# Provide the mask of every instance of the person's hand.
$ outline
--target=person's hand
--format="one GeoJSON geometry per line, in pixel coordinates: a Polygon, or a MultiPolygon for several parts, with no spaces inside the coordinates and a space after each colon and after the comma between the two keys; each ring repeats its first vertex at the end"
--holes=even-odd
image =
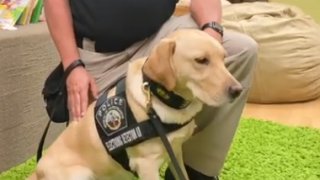
{"type": "Polygon", "coordinates": [[[69,75],[66,82],[68,95],[68,108],[71,113],[72,118],[76,120],[78,120],[84,116],[86,112],[88,105],[89,99],[89,95],[94,96],[92,97],[96,99],[98,95],[98,92],[96,84],[92,76],[88,73],[84,67],[76,67],[69,75]]]}
{"type": "Polygon", "coordinates": [[[210,28],[206,28],[205,30],[204,28],[204,31],[214,38],[221,43],[222,43],[222,37],[219,33],[214,30],[210,28]]]}

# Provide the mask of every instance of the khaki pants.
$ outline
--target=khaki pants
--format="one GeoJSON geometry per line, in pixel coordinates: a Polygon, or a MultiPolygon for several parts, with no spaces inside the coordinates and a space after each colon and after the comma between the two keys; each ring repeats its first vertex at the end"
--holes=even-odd
{"type": "MultiPolygon", "coordinates": [[[[198,115],[196,119],[202,119],[197,124],[202,130],[184,144],[183,150],[185,163],[197,170],[208,176],[215,176],[219,174],[224,162],[237,127],[239,119],[246,101],[250,84],[253,74],[254,67],[257,57],[257,45],[254,40],[244,35],[235,32],[225,31],[223,39],[223,44],[229,56],[225,59],[226,66],[229,70],[242,84],[245,88],[244,92],[233,102],[219,108],[205,107],[202,112],[198,115]]],[[[154,36],[142,41],[138,42],[121,52],[113,53],[100,53],[94,52],[94,42],[87,40],[83,40],[83,49],[80,49],[80,54],[82,59],[85,63],[87,69],[95,78],[100,91],[102,92],[121,77],[125,74],[129,61],[148,55],[153,47],[163,38],[168,34],[173,31],[180,28],[199,28],[190,16],[190,15],[174,17],[168,20],[154,36]]],[[[129,29],[127,33],[131,33],[129,29]]]]}

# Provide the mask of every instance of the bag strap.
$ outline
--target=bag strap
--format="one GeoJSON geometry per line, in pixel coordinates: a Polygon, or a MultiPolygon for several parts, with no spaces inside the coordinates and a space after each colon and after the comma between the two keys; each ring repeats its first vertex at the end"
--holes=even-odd
{"type": "MultiPolygon", "coordinates": [[[[48,122],[45,128],[39,143],[37,151],[37,156],[36,158],[37,162],[41,159],[42,155],[43,148],[46,137],[50,126],[52,121],[52,117],[56,109],[57,108],[54,108],[51,114],[48,122]]],[[[63,77],[60,88],[60,92],[62,93],[64,92],[62,92],[66,84],[66,80],[67,78],[71,72],[73,70],[77,67],[80,66],[85,67],[85,65],[82,60],[79,59],[73,62],[68,66],[64,72],[63,77]]],[[[58,96],[60,97],[56,99],[54,104],[57,104],[59,101],[63,96],[58,96]]],[[[68,122],[65,123],[68,125],[68,122]]]]}

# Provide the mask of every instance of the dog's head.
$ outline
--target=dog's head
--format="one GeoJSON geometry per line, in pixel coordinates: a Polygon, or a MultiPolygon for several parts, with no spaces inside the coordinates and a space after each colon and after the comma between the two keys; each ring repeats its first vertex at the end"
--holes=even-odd
{"type": "Polygon", "coordinates": [[[242,89],[241,85],[229,72],[226,68],[224,63],[225,51],[220,43],[206,33],[199,30],[191,29],[186,29],[184,30],[179,30],[171,34],[167,37],[161,40],[159,44],[154,48],[145,64],[143,71],[152,79],[165,87],[170,91],[174,91],[179,94],[188,99],[196,98],[208,105],[216,106],[220,105],[237,97],[240,93],[242,89]]]}

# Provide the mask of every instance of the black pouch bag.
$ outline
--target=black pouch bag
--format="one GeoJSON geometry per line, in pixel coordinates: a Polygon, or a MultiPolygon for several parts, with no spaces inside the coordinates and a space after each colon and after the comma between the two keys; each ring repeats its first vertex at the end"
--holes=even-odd
{"type": "Polygon", "coordinates": [[[67,106],[67,99],[66,80],[71,71],[75,68],[79,66],[85,67],[84,63],[80,60],[76,60],[67,67],[65,71],[61,62],[49,75],[45,81],[44,86],[42,93],[44,99],[46,103],[46,109],[50,119],[49,120],[45,128],[39,143],[37,151],[37,155],[36,160],[39,161],[42,156],[43,147],[48,130],[52,121],[57,123],[61,123],[66,122],[68,125],[69,117],[69,112],[67,106]]]}
{"type": "Polygon", "coordinates": [[[69,112],[67,106],[67,99],[66,80],[71,71],[75,68],[79,66],[83,66],[84,68],[84,64],[81,60],[77,60],[70,64],[64,72],[64,70],[61,62],[52,72],[51,72],[45,81],[43,91],[42,89],[42,93],[45,103],[46,101],[46,110],[49,117],[51,121],[58,123],[68,122],[69,118],[69,112]]]}

